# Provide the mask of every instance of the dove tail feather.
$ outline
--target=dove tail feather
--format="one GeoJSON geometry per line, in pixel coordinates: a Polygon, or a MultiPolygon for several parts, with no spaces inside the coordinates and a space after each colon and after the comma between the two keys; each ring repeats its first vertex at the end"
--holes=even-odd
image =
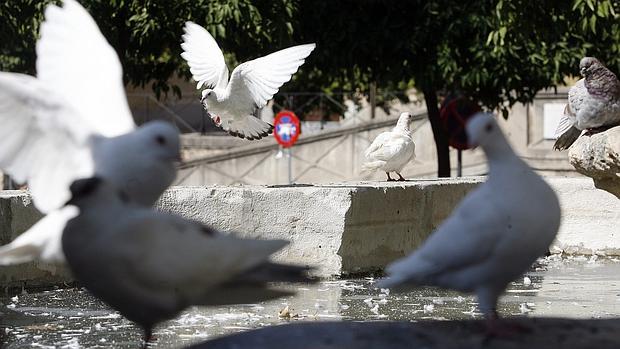
{"type": "Polygon", "coordinates": [[[308,272],[313,269],[309,267],[292,265],[268,262],[250,270],[237,278],[241,284],[275,282],[311,282],[314,280],[308,277],[308,272]]]}
{"type": "Polygon", "coordinates": [[[378,170],[383,166],[385,165],[385,161],[379,161],[373,161],[362,164],[361,171],[363,173],[368,173],[373,172],[378,170]]]}
{"type": "Polygon", "coordinates": [[[237,276],[232,280],[215,289],[208,292],[199,302],[202,305],[209,305],[213,303],[218,305],[248,303],[253,303],[293,295],[294,292],[270,288],[268,283],[277,282],[310,283],[315,282],[318,280],[310,278],[307,273],[312,269],[308,267],[266,262],[237,276]]]}
{"type": "Polygon", "coordinates": [[[294,295],[293,291],[278,290],[264,287],[264,285],[252,285],[245,287],[223,287],[212,290],[206,294],[199,300],[192,301],[192,305],[203,305],[207,306],[212,305],[222,305],[247,304],[261,302],[294,295]]]}
{"type": "Polygon", "coordinates": [[[402,286],[405,284],[410,283],[410,280],[404,275],[395,275],[379,280],[375,285],[375,287],[380,288],[399,288],[397,287],[402,286]]]}
{"type": "Polygon", "coordinates": [[[242,120],[234,123],[231,123],[229,127],[221,127],[231,135],[244,139],[251,140],[257,140],[267,136],[273,132],[274,126],[253,116],[249,115],[242,120]]]}
{"type": "Polygon", "coordinates": [[[581,134],[581,130],[580,130],[573,126],[567,130],[567,131],[560,135],[554,144],[553,149],[559,151],[567,149],[574,143],[581,134]]]}
{"type": "Polygon", "coordinates": [[[35,260],[40,256],[40,249],[35,246],[31,245],[27,245],[15,246],[13,244],[10,244],[0,247],[0,265],[5,266],[18,264],[25,263],[35,260]]]}

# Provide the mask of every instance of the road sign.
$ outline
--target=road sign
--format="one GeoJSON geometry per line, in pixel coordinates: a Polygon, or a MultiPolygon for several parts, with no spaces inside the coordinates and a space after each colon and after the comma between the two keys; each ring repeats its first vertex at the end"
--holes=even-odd
{"type": "Polygon", "coordinates": [[[292,111],[284,110],[277,114],[275,118],[274,125],[275,130],[274,135],[277,141],[282,147],[287,148],[292,146],[297,140],[301,131],[300,127],[300,123],[298,117],[292,111]]]}

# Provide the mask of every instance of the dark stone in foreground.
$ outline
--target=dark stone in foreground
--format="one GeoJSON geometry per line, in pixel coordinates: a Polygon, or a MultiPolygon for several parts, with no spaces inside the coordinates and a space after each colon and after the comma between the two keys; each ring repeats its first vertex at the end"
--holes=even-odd
{"type": "Polygon", "coordinates": [[[218,338],[189,347],[193,349],[246,348],[261,349],[285,348],[298,349],[321,349],[344,348],[358,349],[373,348],[407,349],[414,348],[461,348],[465,349],[488,348],[602,348],[620,348],[620,319],[592,320],[577,320],[550,318],[518,318],[510,321],[532,329],[528,332],[504,338],[487,337],[483,321],[424,321],[415,323],[409,322],[327,322],[297,323],[263,328],[218,338]]]}

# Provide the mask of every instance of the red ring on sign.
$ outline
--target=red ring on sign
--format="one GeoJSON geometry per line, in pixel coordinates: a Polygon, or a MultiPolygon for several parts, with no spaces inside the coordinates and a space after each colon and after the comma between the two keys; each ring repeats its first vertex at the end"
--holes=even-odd
{"type": "Polygon", "coordinates": [[[285,148],[293,146],[299,137],[301,131],[299,118],[295,114],[294,112],[287,110],[282,110],[275,116],[274,125],[274,136],[277,142],[285,148]]]}

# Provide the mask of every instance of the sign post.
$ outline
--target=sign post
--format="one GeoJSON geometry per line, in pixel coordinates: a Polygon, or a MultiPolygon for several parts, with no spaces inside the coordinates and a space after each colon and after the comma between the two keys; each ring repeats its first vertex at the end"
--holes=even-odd
{"type": "Polygon", "coordinates": [[[275,116],[274,125],[275,131],[274,136],[281,147],[287,150],[288,164],[288,174],[289,184],[292,184],[293,180],[292,175],[292,147],[297,140],[301,131],[299,119],[294,112],[287,110],[282,110],[275,116]]]}

